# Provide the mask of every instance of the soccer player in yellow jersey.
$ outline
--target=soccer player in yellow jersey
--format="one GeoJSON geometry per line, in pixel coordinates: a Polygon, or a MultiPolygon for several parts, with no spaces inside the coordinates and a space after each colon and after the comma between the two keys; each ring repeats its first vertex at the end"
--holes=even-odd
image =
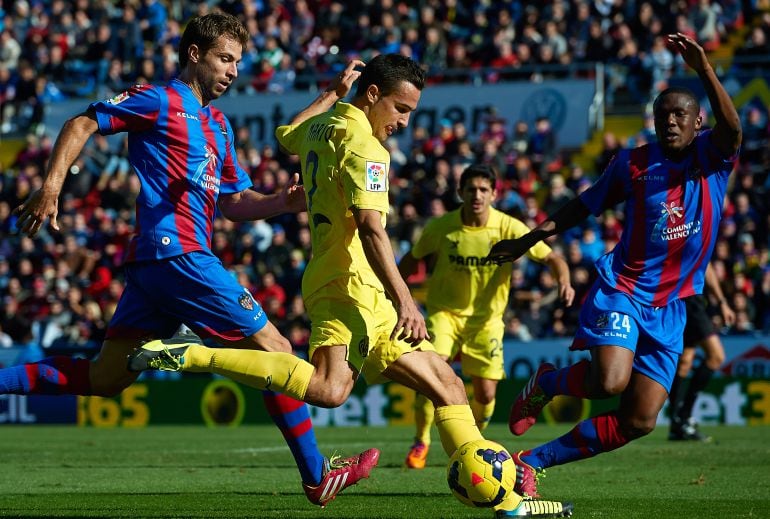
{"type": "MultiPolygon", "coordinates": [[[[428,313],[427,328],[436,350],[443,359],[450,361],[460,353],[463,374],[472,378],[473,396],[470,402],[476,424],[483,431],[494,411],[497,382],[505,377],[502,344],[504,330],[503,315],[509,298],[512,263],[497,265],[486,258],[492,245],[502,239],[522,236],[530,230],[524,223],[493,208],[495,173],[490,166],[479,164],[466,168],[460,178],[458,191],[463,201],[461,208],[429,221],[418,240],[400,262],[399,269],[403,278],[407,278],[417,269],[419,259],[426,258],[432,269],[429,279],[426,305],[428,313]]],[[[405,461],[407,468],[424,468],[431,440],[430,433],[434,411],[431,401],[418,393],[415,405],[416,437],[405,461]]],[[[559,284],[559,296],[566,306],[571,305],[574,297],[567,263],[544,242],[538,242],[526,255],[533,260],[548,265],[559,284]]]]}
{"type": "MultiPolygon", "coordinates": [[[[424,86],[424,73],[417,63],[403,55],[392,54],[375,56],[368,64],[353,60],[332,85],[288,124],[275,130],[279,142],[287,151],[300,155],[312,240],[312,257],[303,276],[302,291],[311,324],[310,363],[289,354],[272,351],[214,349],[195,344],[172,344],[164,340],[147,343],[129,362],[133,369],[162,368],[221,374],[248,385],[275,390],[319,407],[338,407],[346,401],[360,372],[369,384],[391,379],[426,395],[435,404],[435,420],[444,449],[449,456],[461,445],[482,438],[467,400],[464,385],[430,344],[425,321],[397,267],[385,226],[388,203],[389,154],[382,144],[394,132],[407,126],[411,113],[416,109],[424,86]],[[359,83],[351,103],[341,102],[357,78],[359,83]]],[[[571,504],[541,501],[536,506],[512,491],[498,507],[497,514],[555,515],[571,513],[571,504]]]]}

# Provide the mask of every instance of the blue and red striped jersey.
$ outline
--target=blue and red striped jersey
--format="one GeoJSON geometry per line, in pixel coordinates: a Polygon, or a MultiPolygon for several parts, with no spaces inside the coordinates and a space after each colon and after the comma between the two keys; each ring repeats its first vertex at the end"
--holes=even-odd
{"type": "Polygon", "coordinates": [[[662,306],[676,299],[702,293],[706,266],[710,259],[716,241],[728,179],[736,157],[723,157],[711,141],[711,130],[699,133],[691,147],[691,153],[678,163],[664,157],[659,143],[651,143],[638,148],[619,152],[596,183],[579,195],[582,201],[595,216],[625,200],[625,227],[620,240],[614,249],[597,260],[596,264],[599,275],[608,285],[628,294],[638,302],[653,306],[662,306]]]}
{"type": "Polygon", "coordinates": [[[89,106],[95,111],[100,133],[105,135],[128,131],[129,160],[142,183],[136,206],[136,233],[127,252],[126,261],[152,260],[172,257],[193,251],[210,251],[213,223],[218,195],[237,193],[252,186],[249,175],[237,164],[234,134],[229,122],[222,112],[210,105],[203,108],[188,85],[178,80],[173,80],[166,86],[137,85],[107,101],[95,102],[89,106]]]}

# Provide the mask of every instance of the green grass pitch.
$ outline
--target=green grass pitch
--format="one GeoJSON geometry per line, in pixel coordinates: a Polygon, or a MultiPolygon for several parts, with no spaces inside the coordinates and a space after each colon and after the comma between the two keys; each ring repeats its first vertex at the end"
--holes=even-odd
{"type": "MultiPolygon", "coordinates": [[[[324,510],[306,502],[294,463],[278,431],[273,426],[246,426],[231,428],[158,426],[139,429],[108,429],[44,426],[0,426],[0,516],[19,517],[346,518],[491,518],[490,511],[466,508],[451,496],[445,481],[445,457],[434,430],[434,442],[425,471],[407,471],[401,467],[412,433],[412,427],[317,429],[318,441],[327,455],[335,451],[347,455],[374,446],[382,450],[381,462],[370,478],[344,492],[324,510]]],[[[549,469],[539,489],[545,498],[570,500],[575,503],[575,518],[721,518],[769,518],[770,510],[770,427],[703,427],[717,441],[707,444],[667,442],[664,428],[620,450],[574,464],[549,469]]],[[[485,436],[505,444],[510,450],[526,448],[566,432],[570,426],[536,426],[521,438],[511,438],[504,425],[493,424],[485,436]]]]}

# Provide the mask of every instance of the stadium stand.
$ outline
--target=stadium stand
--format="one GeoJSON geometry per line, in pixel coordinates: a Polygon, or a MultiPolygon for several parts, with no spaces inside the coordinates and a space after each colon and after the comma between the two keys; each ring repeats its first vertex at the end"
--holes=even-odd
{"type": "MultiPolygon", "coordinates": [[[[605,105],[609,114],[604,128],[575,151],[558,146],[546,118],[533,125],[489,117],[485,132],[473,139],[462,124],[442,124],[436,133],[417,127],[408,147],[391,142],[393,207],[388,224],[398,255],[419,232],[426,218],[456,207],[455,172],[471,161],[492,163],[499,173],[497,206],[531,224],[592,182],[618,147],[654,139],[646,120],[625,115],[631,107],[636,114],[684,68],[663,43],[662,36],[672,31],[691,33],[708,46],[723,75],[770,77],[770,12],[761,10],[761,2],[727,0],[631,1],[627,2],[560,0],[546,2],[435,0],[408,2],[383,0],[348,3],[327,0],[186,2],[150,0],[101,1],[21,0],[0,2],[0,298],[0,346],[26,345],[31,358],[48,349],[87,353],[97,350],[122,289],[121,259],[134,226],[133,203],[140,187],[126,160],[126,141],[94,138],[69,174],[58,213],[62,234],[44,230],[33,240],[16,234],[10,211],[38,186],[58,128],[46,127],[46,108],[62,99],[92,100],[114,96],[133,83],[163,82],[176,75],[176,48],[185,19],[217,8],[240,16],[252,34],[232,96],[319,90],[352,57],[365,59],[382,52],[404,52],[425,65],[431,83],[478,84],[594,74],[594,62],[604,63],[605,105]]],[[[739,315],[738,324],[727,330],[714,318],[726,334],[770,333],[769,157],[768,95],[760,102],[748,102],[743,107],[744,138],[740,163],[729,192],[714,261],[724,290],[739,315]]],[[[217,218],[212,249],[252,293],[298,349],[306,345],[309,328],[298,286],[310,248],[306,217],[291,215],[260,222],[238,224],[217,218]]],[[[522,262],[515,272],[507,329],[518,338],[567,337],[573,334],[579,305],[566,310],[554,303],[555,284],[536,264],[522,262]]],[[[552,243],[569,260],[579,301],[590,283],[593,259],[615,243],[623,222],[619,212],[610,212],[552,243]]],[[[273,146],[254,146],[247,127],[238,129],[237,152],[259,191],[270,192],[285,183],[298,166],[273,146]]],[[[411,281],[424,279],[424,271],[411,281]]]]}

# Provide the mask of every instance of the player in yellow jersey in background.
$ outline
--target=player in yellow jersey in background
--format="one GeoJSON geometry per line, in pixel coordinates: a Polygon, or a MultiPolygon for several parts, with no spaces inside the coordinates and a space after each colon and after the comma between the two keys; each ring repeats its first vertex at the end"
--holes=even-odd
{"type": "MultiPolygon", "coordinates": [[[[476,424],[481,431],[486,427],[494,411],[497,382],[505,377],[502,341],[504,332],[503,315],[508,303],[513,264],[498,265],[486,259],[491,246],[500,240],[522,236],[530,230],[524,223],[492,207],[496,174],[489,165],[470,165],[461,175],[458,191],[463,202],[461,207],[440,217],[429,220],[419,239],[402,259],[398,267],[404,280],[416,271],[420,259],[426,259],[432,271],[429,276],[426,304],[428,314],[427,327],[437,353],[448,362],[460,354],[462,373],[472,378],[473,396],[470,402],[476,424]]],[[[424,468],[430,444],[434,410],[430,400],[418,392],[415,404],[416,437],[405,461],[406,467],[419,469],[424,468]]],[[[574,296],[567,263],[545,243],[540,242],[529,250],[528,257],[549,267],[559,284],[559,296],[566,306],[571,306],[574,296]]]]}
{"type": "MultiPolygon", "coordinates": [[[[389,208],[388,190],[389,154],[382,143],[397,130],[407,127],[411,113],[417,108],[425,80],[419,64],[397,53],[374,57],[359,73],[354,68],[365,64],[353,60],[331,87],[286,125],[278,128],[275,133],[283,149],[300,156],[312,241],[312,255],[303,277],[302,293],[311,323],[310,362],[278,352],[212,349],[196,344],[147,343],[130,361],[131,369],[166,368],[222,374],[253,387],[268,388],[321,407],[338,407],[346,401],[360,372],[369,384],[391,379],[426,395],[435,404],[435,420],[444,449],[449,456],[461,445],[482,438],[467,401],[464,384],[430,344],[425,321],[396,265],[389,238],[385,230],[385,218],[389,208]],[[359,84],[351,104],[341,101],[356,78],[359,84]]],[[[511,490],[497,514],[556,516],[571,514],[572,504],[543,501],[536,507],[511,490]]]]}

